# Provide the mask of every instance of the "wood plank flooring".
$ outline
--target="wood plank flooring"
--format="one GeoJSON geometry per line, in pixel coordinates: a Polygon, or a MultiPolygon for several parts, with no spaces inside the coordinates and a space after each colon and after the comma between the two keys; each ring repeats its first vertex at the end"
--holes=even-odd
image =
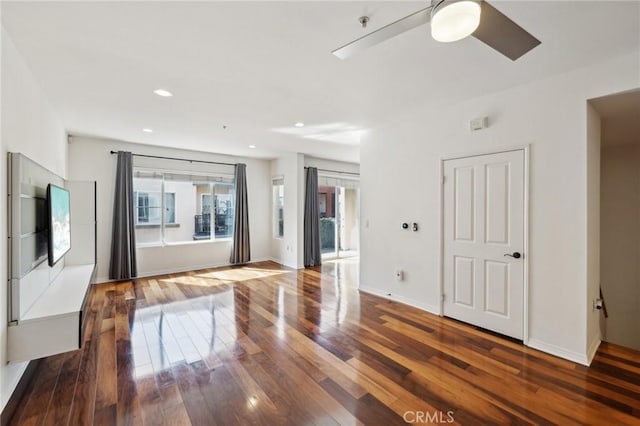
{"type": "Polygon", "coordinates": [[[562,424],[625,425],[640,424],[640,353],[603,343],[590,369],[528,348],[514,341],[463,324],[357,291],[357,260],[326,263],[321,269],[294,271],[267,261],[241,268],[221,268],[94,286],[83,349],[44,359],[11,423],[23,425],[317,425],[475,424],[562,424]]]}

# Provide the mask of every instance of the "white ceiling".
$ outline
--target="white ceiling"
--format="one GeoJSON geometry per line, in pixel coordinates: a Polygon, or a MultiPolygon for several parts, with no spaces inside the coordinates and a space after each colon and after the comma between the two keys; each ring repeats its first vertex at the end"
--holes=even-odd
{"type": "Polygon", "coordinates": [[[472,37],[453,44],[440,44],[430,38],[427,25],[410,31],[342,62],[329,52],[369,31],[426,6],[426,2],[53,2],[20,2],[2,2],[2,22],[70,133],[95,135],[135,142],[265,158],[274,157],[285,150],[352,162],[359,160],[359,135],[419,104],[443,104],[474,97],[600,61],[640,49],[640,1],[613,2],[541,1],[495,1],[491,3],[541,40],[542,44],[514,63],[472,37]],[[175,93],[174,98],[158,98],[151,91],[163,87],[175,93]],[[365,13],[372,18],[366,31],[359,26],[357,18],[365,13]],[[297,120],[307,124],[302,130],[292,126],[297,120]],[[153,134],[142,133],[144,127],[155,129],[153,134]]]}

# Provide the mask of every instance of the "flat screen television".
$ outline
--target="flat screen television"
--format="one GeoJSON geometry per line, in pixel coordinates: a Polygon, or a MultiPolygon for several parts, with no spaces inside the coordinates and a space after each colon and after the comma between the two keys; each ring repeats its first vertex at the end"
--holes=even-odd
{"type": "Polygon", "coordinates": [[[48,261],[50,267],[56,263],[70,250],[71,246],[70,217],[70,195],[68,190],[50,183],[47,187],[47,195],[48,225],[49,230],[48,235],[48,261]]]}

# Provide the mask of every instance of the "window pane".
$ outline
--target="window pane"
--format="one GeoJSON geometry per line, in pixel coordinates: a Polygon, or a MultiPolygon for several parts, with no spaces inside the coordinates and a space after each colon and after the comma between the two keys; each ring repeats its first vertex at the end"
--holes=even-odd
{"type": "Polygon", "coordinates": [[[336,215],[335,209],[336,203],[336,188],[331,186],[319,186],[319,195],[320,229],[321,251],[323,253],[336,253],[336,225],[335,221],[336,215]]]}
{"type": "Polygon", "coordinates": [[[161,197],[160,192],[148,192],[148,224],[154,224],[159,225],[161,222],[161,218],[160,213],[162,208],[161,201],[161,197]]]}
{"type": "Polygon", "coordinates": [[[134,183],[137,232],[138,242],[142,244],[154,242],[175,243],[212,239],[214,236],[218,238],[227,238],[233,235],[233,201],[234,187],[229,177],[186,174],[175,172],[165,172],[136,169],[134,183]]]}
{"type": "Polygon", "coordinates": [[[141,178],[133,178],[135,210],[136,232],[136,240],[137,244],[161,243],[160,211],[160,196],[162,188],[162,179],[157,177],[141,178]]]}
{"type": "Polygon", "coordinates": [[[273,224],[274,232],[274,237],[278,238],[282,238],[284,234],[284,186],[281,179],[273,180],[273,201],[274,211],[273,216],[274,220],[273,224]]]}
{"type": "Polygon", "coordinates": [[[192,241],[195,230],[194,221],[194,217],[196,210],[196,186],[190,181],[187,175],[184,180],[175,179],[169,180],[165,179],[164,189],[165,191],[164,202],[164,220],[165,224],[164,233],[164,242],[169,243],[192,241]]]}
{"type": "Polygon", "coordinates": [[[176,224],[175,213],[175,193],[165,193],[165,205],[164,203],[165,219],[164,217],[165,224],[176,224]]]}
{"type": "Polygon", "coordinates": [[[194,217],[194,225],[195,227],[193,237],[194,240],[207,240],[211,238],[211,184],[207,183],[200,183],[196,185],[197,199],[198,204],[195,216],[194,217]]]}
{"type": "Polygon", "coordinates": [[[213,197],[215,236],[216,239],[232,237],[233,233],[234,215],[234,202],[233,198],[234,194],[234,186],[231,184],[215,183],[213,197]]]}

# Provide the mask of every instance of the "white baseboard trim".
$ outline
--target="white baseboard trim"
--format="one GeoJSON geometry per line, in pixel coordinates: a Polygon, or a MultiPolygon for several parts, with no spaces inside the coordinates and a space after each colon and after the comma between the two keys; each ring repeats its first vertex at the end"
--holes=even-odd
{"type": "Polygon", "coordinates": [[[590,362],[586,353],[581,353],[568,350],[559,346],[544,342],[534,338],[529,338],[527,346],[555,356],[587,366],[589,366],[590,362]]]}
{"type": "Polygon", "coordinates": [[[267,259],[286,267],[298,270],[299,269],[304,269],[304,266],[300,266],[296,264],[292,264],[273,257],[271,257],[267,259]]]}
{"type": "Polygon", "coordinates": [[[600,336],[597,337],[597,338],[593,340],[588,350],[587,355],[588,364],[586,365],[590,365],[593,360],[602,341],[600,336]]]}
{"type": "Polygon", "coordinates": [[[433,314],[437,315],[441,315],[440,308],[436,306],[428,304],[412,299],[402,296],[386,292],[380,290],[365,286],[359,286],[358,290],[362,292],[374,295],[379,297],[397,302],[414,307],[433,314]]]}

